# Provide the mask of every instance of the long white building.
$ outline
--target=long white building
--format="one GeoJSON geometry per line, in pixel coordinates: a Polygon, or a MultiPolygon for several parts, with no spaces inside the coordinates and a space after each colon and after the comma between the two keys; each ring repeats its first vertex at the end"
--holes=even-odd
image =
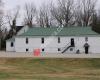
{"type": "Polygon", "coordinates": [[[97,33],[92,30],[91,27],[69,27],[67,28],[31,28],[26,30],[26,28],[23,28],[22,31],[19,32],[17,36],[13,37],[13,38],[6,41],[6,51],[23,52],[33,52],[37,49],[38,49],[42,52],[47,53],[100,53],[100,34],[97,33]]]}

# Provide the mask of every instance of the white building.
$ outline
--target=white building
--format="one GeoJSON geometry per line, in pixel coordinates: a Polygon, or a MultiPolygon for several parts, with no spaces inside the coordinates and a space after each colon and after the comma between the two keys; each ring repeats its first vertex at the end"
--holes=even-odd
{"type": "Polygon", "coordinates": [[[34,52],[34,50],[39,49],[40,49],[41,52],[48,53],[89,53],[87,52],[92,53],[100,53],[100,35],[97,33],[93,31],[92,30],[90,27],[69,27],[67,28],[30,28],[28,31],[28,28],[25,32],[22,28],[22,33],[20,30],[20,33],[16,36],[13,38],[6,41],[6,51],[23,52],[34,52]]]}

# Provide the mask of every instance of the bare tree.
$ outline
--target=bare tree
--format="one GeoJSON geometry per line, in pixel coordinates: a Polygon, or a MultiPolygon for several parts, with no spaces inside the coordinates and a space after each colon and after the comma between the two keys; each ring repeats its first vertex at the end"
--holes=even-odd
{"type": "Polygon", "coordinates": [[[44,21],[43,14],[41,10],[41,8],[37,17],[37,23],[39,23],[40,27],[44,27],[44,21]]]}
{"type": "Polygon", "coordinates": [[[97,32],[100,33],[100,10],[98,10],[98,12],[93,15],[93,18],[92,29],[97,32]]]}
{"type": "Polygon", "coordinates": [[[54,17],[58,22],[61,26],[63,24],[66,28],[69,24],[70,26],[73,22],[72,23],[73,19],[72,21],[73,17],[73,9],[74,5],[73,7],[74,3],[74,0],[58,0],[58,2],[57,7],[53,6],[52,5],[51,12],[54,17]]]}
{"type": "Polygon", "coordinates": [[[92,19],[93,15],[95,12],[96,11],[95,8],[97,0],[77,0],[77,6],[75,10],[75,20],[77,24],[83,26],[87,26],[91,25],[93,20],[92,19]]]}
{"type": "Polygon", "coordinates": [[[47,5],[43,4],[40,8],[39,13],[37,20],[41,27],[50,27],[51,25],[51,17],[49,5],[47,5]]]}
{"type": "Polygon", "coordinates": [[[35,21],[36,13],[36,8],[34,4],[35,3],[29,3],[25,4],[25,15],[24,24],[29,26],[30,27],[34,26],[33,25],[34,19],[35,21]]]}
{"type": "Polygon", "coordinates": [[[0,50],[1,48],[1,40],[3,35],[2,34],[2,29],[1,28],[3,24],[3,12],[2,8],[3,4],[2,0],[0,0],[0,50]]]}
{"type": "Polygon", "coordinates": [[[51,13],[53,17],[58,23],[58,25],[62,25],[63,23],[63,18],[59,8],[54,6],[54,4],[51,4],[51,13]]]}
{"type": "Polygon", "coordinates": [[[14,36],[15,34],[16,36],[16,24],[19,14],[20,7],[18,5],[15,10],[13,11],[15,12],[9,12],[6,17],[7,19],[7,21],[10,27],[9,36],[10,38],[14,36]]]}

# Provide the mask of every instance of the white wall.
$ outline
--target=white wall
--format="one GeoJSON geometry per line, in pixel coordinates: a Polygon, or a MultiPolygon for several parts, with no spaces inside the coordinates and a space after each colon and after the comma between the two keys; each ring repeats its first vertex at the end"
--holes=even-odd
{"type": "MultiPolygon", "coordinates": [[[[6,51],[15,51],[15,47],[13,46],[12,48],[11,45],[11,41],[7,41],[6,44],[6,51]]],[[[15,45],[14,42],[12,43],[15,45]]]]}
{"type": "MultiPolygon", "coordinates": [[[[79,49],[83,54],[85,52],[84,47],[83,47],[85,43],[85,37],[61,37],[61,43],[58,43],[58,37],[54,37],[53,39],[49,39],[49,41],[47,36],[45,39],[45,44],[43,45],[48,44],[44,47],[42,48],[44,48],[46,53],[61,53],[63,49],[63,47],[64,47],[69,43],[71,38],[74,38],[75,40],[75,46],[76,46],[73,51],[68,50],[68,51],[65,52],[68,53],[74,53],[79,49]],[[61,48],[61,51],[58,51],[58,48],[61,48]]],[[[41,50],[41,44],[42,46],[41,42],[41,38],[36,37],[34,38],[29,38],[29,42],[30,43],[26,44],[26,38],[17,38],[15,39],[15,43],[16,47],[15,45],[15,51],[18,52],[26,52],[26,48],[30,49],[29,50],[29,52],[33,52],[34,50],[35,49],[40,48],[41,50]]],[[[88,42],[90,46],[89,52],[92,53],[100,53],[100,48],[99,50],[100,46],[100,38],[98,37],[89,37],[88,39],[89,41],[88,42]]]]}

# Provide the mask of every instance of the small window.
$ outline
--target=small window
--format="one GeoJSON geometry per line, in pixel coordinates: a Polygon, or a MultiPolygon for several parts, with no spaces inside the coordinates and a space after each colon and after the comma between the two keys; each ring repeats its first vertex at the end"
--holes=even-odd
{"type": "Polygon", "coordinates": [[[41,50],[44,51],[44,49],[41,50]]]}
{"type": "Polygon", "coordinates": [[[60,47],[59,49],[58,47],[58,51],[61,51],[60,47]]]}
{"type": "Polygon", "coordinates": [[[60,37],[58,37],[58,43],[60,43],[60,37]]]}
{"type": "Polygon", "coordinates": [[[26,44],[28,44],[28,38],[26,38],[26,44]]]}
{"type": "Polygon", "coordinates": [[[14,45],[12,41],[11,43],[11,47],[15,46],[14,45]]]}
{"type": "Polygon", "coordinates": [[[85,41],[87,42],[88,41],[88,37],[85,37],[85,41]]]}
{"type": "Polygon", "coordinates": [[[44,41],[44,38],[41,38],[41,42],[43,45],[44,41]]]}
{"type": "Polygon", "coordinates": [[[28,50],[30,49],[26,49],[26,52],[30,51],[28,50]]]}

